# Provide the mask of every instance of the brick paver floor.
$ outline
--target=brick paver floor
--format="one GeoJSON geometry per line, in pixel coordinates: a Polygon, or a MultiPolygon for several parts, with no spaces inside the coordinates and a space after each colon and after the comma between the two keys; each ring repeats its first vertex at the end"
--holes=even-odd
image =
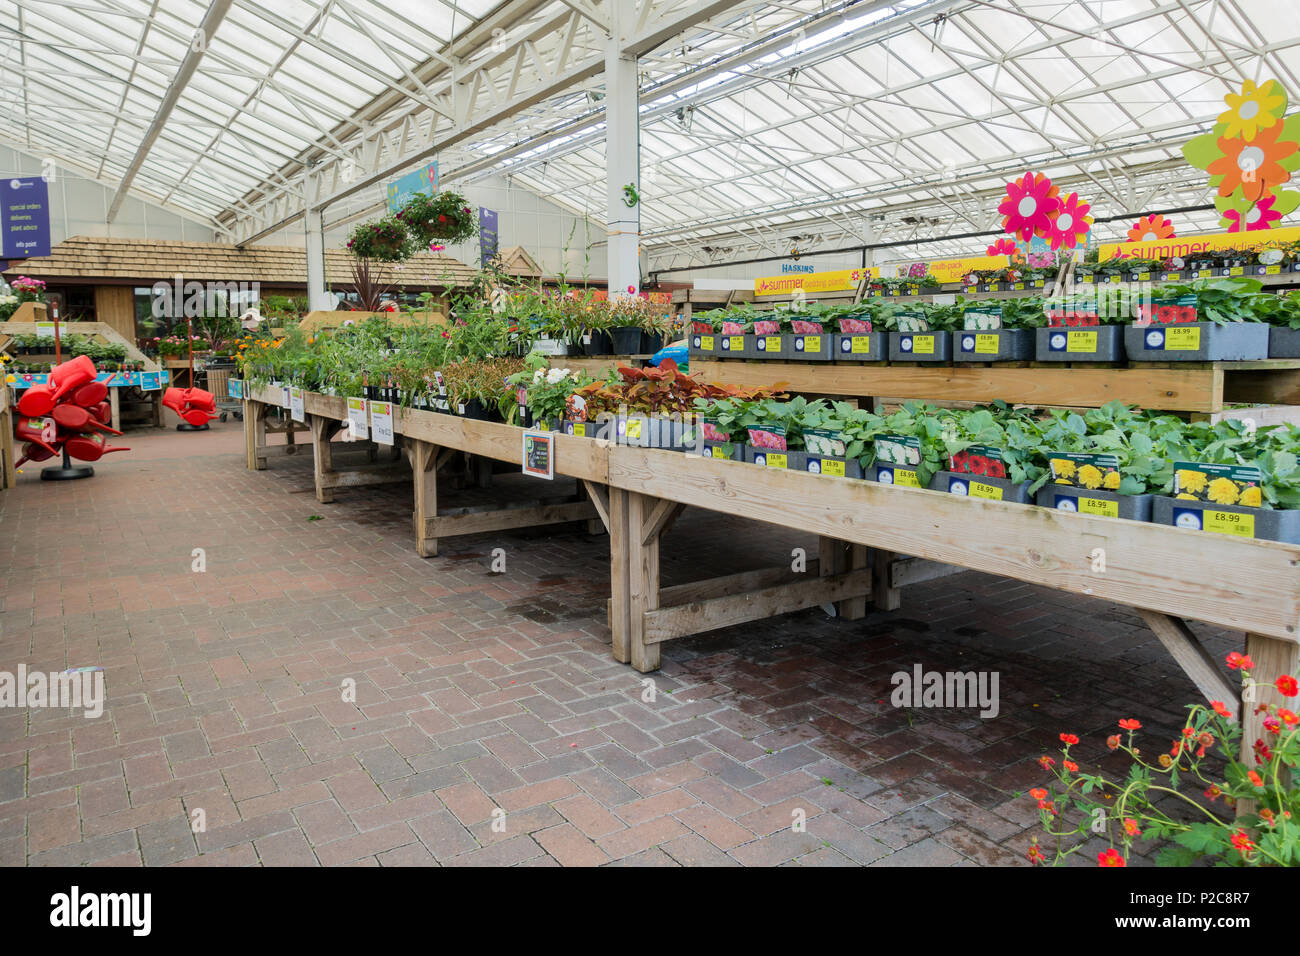
{"type": "MultiPolygon", "coordinates": [[[[1119,717],[1136,716],[1166,740],[1196,690],[1132,613],[1120,608],[972,572],[905,589],[902,610],[843,623],[817,609],[666,645],[654,702],[643,701],[647,677],[611,660],[607,642],[608,543],[573,526],[453,539],[431,560],[413,554],[409,485],[339,492],[336,504],[318,505],[310,491],[310,456],[273,457],[266,473],[244,469],[240,426],[233,421],[200,435],[136,430],[90,481],[42,484],[33,465],[0,498],[0,671],[105,667],[108,705],[98,720],[64,709],[0,709],[0,864],[215,865],[997,865],[1022,863],[1037,817],[1023,790],[1045,781],[1035,757],[1055,750],[1062,729],[1082,736],[1082,757],[1122,772],[1100,743],[1119,717]],[[893,708],[890,676],[919,664],[926,670],[997,671],[1001,713],[985,721],[973,709],[893,708]],[[491,573],[492,549],[505,549],[507,572],[491,573]],[[207,570],[192,570],[200,548],[207,570]]],[[[792,547],[814,548],[812,538],[692,509],[664,539],[665,585],[789,561],[792,547]]],[[[1217,655],[1237,646],[1238,636],[1197,627],[1217,655]]]]}

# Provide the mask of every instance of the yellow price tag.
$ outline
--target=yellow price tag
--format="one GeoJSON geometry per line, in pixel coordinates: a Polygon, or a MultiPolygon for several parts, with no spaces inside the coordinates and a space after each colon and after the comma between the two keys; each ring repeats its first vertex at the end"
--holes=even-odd
{"type": "Polygon", "coordinates": [[[1207,510],[1203,512],[1203,530],[1249,538],[1255,538],[1255,515],[1230,512],[1207,510]]]}
{"type": "Polygon", "coordinates": [[[1081,496],[1076,499],[1079,513],[1098,516],[1118,517],[1118,502],[1109,500],[1081,496]]]}
{"type": "Polygon", "coordinates": [[[573,426],[573,435],[577,437],[586,437],[586,423],[575,423],[573,426]]]}
{"type": "Polygon", "coordinates": [[[1270,265],[1265,268],[1265,274],[1272,275],[1280,274],[1281,270],[1280,265],[1270,265]]]}
{"type": "Polygon", "coordinates": [[[728,350],[734,352],[743,351],[743,336],[730,336],[728,339],[728,350]]]}
{"type": "Polygon", "coordinates": [[[641,435],[641,431],[642,419],[629,419],[626,424],[626,428],[625,433],[628,438],[640,439],[641,435]]]}
{"type": "Polygon", "coordinates": [[[1082,277],[1081,282],[1084,284],[1094,284],[1094,276],[1090,275],[1082,277]]]}
{"type": "Polygon", "coordinates": [[[1013,289],[1018,290],[1023,290],[1025,287],[1023,282],[1018,282],[1013,284],[1013,289]]]}
{"type": "Polygon", "coordinates": [[[804,340],[804,352],[820,352],[822,347],[822,336],[806,336],[804,340]]]}
{"type": "Polygon", "coordinates": [[[829,459],[821,459],[821,470],[822,474],[841,477],[845,476],[845,462],[829,459]]]}
{"type": "Polygon", "coordinates": [[[713,336],[702,336],[700,340],[700,350],[705,351],[715,351],[715,341],[713,336]]]}
{"type": "Polygon", "coordinates": [[[975,351],[978,354],[997,354],[999,351],[999,336],[991,333],[976,334],[975,351]]]}
{"type": "Polygon", "coordinates": [[[854,354],[870,354],[870,338],[868,335],[854,336],[851,341],[851,352],[854,354]]]}
{"type": "Polygon", "coordinates": [[[1169,327],[1165,335],[1165,349],[1171,351],[1194,351],[1200,349],[1200,329],[1193,327],[1169,327]]]}
{"type": "Polygon", "coordinates": [[[767,468],[788,468],[788,456],[784,454],[767,453],[765,459],[767,468]]]}
{"type": "Polygon", "coordinates": [[[895,468],[893,471],[894,484],[909,487],[914,487],[919,488],[920,484],[917,473],[914,471],[895,468]]]}
{"type": "Polygon", "coordinates": [[[1229,270],[1229,276],[1240,276],[1244,274],[1244,267],[1231,267],[1229,270]]]}
{"type": "Polygon", "coordinates": [[[1140,280],[1148,280],[1151,278],[1151,274],[1148,272],[1143,272],[1138,274],[1137,278],[1140,280]]]}
{"type": "Polygon", "coordinates": [[[769,354],[779,353],[781,347],[780,336],[769,336],[764,338],[764,351],[769,354]]]}
{"type": "Polygon", "coordinates": [[[935,335],[915,335],[912,340],[913,346],[913,353],[926,354],[934,354],[935,350],[935,335]]]}
{"type": "Polygon", "coordinates": [[[1069,331],[1067,335],[1067,352],[1088,353],[1095,353],[1098,348],[1098,333],[1094,331],[1069,331]]]}
{"type": "Polygon", "coordinates": [[[969,497],[974,497],[992,500],[1003,500],[1003,489],[999,487],[975,481],[969,481],[968,491],[969,497]]]}

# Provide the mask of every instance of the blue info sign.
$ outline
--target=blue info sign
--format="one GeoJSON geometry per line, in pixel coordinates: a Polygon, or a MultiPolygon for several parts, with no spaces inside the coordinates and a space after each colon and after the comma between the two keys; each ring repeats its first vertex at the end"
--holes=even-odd
{"type": "Polygon", "coordinates": [[[50,225],[48,183],[41,177],[26,177],[0,180],[0,257],[16,259],[50,255],[50,225]]]}

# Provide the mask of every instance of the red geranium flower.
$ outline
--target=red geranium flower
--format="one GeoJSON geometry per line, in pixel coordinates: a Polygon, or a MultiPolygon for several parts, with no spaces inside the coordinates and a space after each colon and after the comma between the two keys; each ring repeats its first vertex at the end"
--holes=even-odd
{"type": "Polygon", "coordinates": [[[1126,867],[1126,862],[1121,854],[1113,848],[1098,853],[1098,865],[1104,867],[1126,867]]]}
{"type": "Polygon", "coordinates": [[[1231,837],[1231,842],[1234,847],[1238,849],[1242,856],[1245,856],[1256,847],[1244,829],[1240,829],[1231,837]]]}
{"type": "Polygon", "coordinates": [[[1234,670],[1239,668],[1247,670],[1253,669],[1254,665],[1253,661],[1248,655],[1244,655],[1234,651],[1229,653],[1226,658],[1226,663],[1229,668],[1234,670]]]}
{"type": "Polygon", "coordinates": [[[1062,733],[1059,735],[1061,741],[1067,745],[1074,745],[1079,743],[1079,738],[1075,735],[1066,733],[1062,733]]]}
{"type": "Polygon", "coordinates": [[[1294,697],[1300,692],[1300,688],[1295,677],[1290,675],[1282,675],[1276,679],[1275,684],[1278,690],[1283,696],[1290,697],[1294,697]]]}
{"type": "Polygon", "coordinates": [[[1249,770],[1247,775],[1251,783],[1256,787],[1262,788],[1264,786],[1264,782],[1260,775],[1254,770],[1249,770]]]}
{"type": "Polygon", "coordinates": [[[1119,727],[1124,730],[1133,731],[1137,730],[1141,728],[1141,723],[1135,719],[1121,719],[1118,723],[1119,727]]]}
{"type": "Polygon", "coordinates": [[[1065,760],[1063,763],[1065,770],[1069,772],[1078,772],[1079,768],[1077,764],[1069,760],[1065,760]]]}
{"type": "Polygon", "coordinates": [[[1136,820],[1132,818],[1126,818],[1124,821],[1124,829],[1128,835],[1136,837],[1142,833],[1136,820]]]}
{"type": "Polygon", "coordinates": [[[1029,795],[1034,799],[1040,801],[1046,798],[1048,794],[1047,790],[1043,788],[1034,788],[1029,791],[1029,795]]]}
{"type": "Polygon", "coordinates": [[[1264,719],[1263,724],[1265,730],[1271,733],[1276,734],[1280,733],[1281,726],[1278,719],[1270,716],[1264,719]]]}
{"type": "Polygon", "coordinates": [[[1040,757],[1038,761],[1044,769],[1049,769],[1056,764],[1055,763],[1054,759],[1045,755],[1040,757]]]}
{"type": "Polygon", "coordinates": [[[1277,717],[1279,719],[1289,727],[1295,726],[1298,720],[1297,715],[1287,708],[1278,708],[1277,717]]]}
{"type": "Polygon", "coordinates": [[[1026,854],[1030,862],[1034,864],[1039,864],[1046,861],[1046,857],[1035,840],[1031,845],[1026,854]]]}
{"type": "Polygon", "coordinates": [[[1216,713],[1220,716],[1226,718],[1230,718],[1233,714],[1222,701],[1212,701],[1211,705],[1216,713]]]}
{"type": "Polygon", "coordinates": [[[1108,749],[1113,750],[1117,749],[1120,745],[1121,739],[1119,735],[1112,735],[1108,737],[1106,742],[1108,749]]]}

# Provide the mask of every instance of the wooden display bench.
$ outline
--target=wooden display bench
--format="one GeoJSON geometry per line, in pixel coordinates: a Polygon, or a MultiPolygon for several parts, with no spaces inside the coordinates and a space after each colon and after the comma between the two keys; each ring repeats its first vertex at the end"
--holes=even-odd
{"type": "Polygon", "coordinates": [[[690,371],[703,382],[747,386],[784,386],[788,392],[851,396],[876,396],[958,402],[985,402],[997,397],[1009,403],[1040,406],[1099,407],[1114,399],[1149,409],[1216,414],[1228,403],[1300,405],[1300,360],[1194,363],[1134,363],[1124,368],[1101,368],[916,366],[834,363],[799,363],[732,360],[695,360],[690,371]]]}
{"type": "MultiPolygon", "coordinates": [[[[598,511],[581,490],[575,495],[541,487],[527,500],[513,499],[493,507],[478,506],[439,510],[437,479],[441,474],[459,484],[471,479],[486,488],[492,459],[522,465],[521,430],[511,426],[410,409],[399,409],[394,429],[399,444],[391,447],[395,462],[404,450],[410,468],[399,462],[339,471],[335,466],[333,440],[347,417],[345,398],[308,392],[304,398],[304,414],[313,436],[313,471],[317,501],[332,503],[335,490],[413,480],[415,505],[412,517],[416,552],[423,557],[437,556],[440,538],[580,521],[587,523],[588,530],[597,530],[598,511]]],[[[277,389],[253,390],[245,401],[245,430],[248,467],[264,470],[270,447],[265,444],[267,411],[281,406],[282,394],[277,389]]],[[[566,448],[576,461],[587,461],[573,477],[603,479],[603,458],[578,454],[587,441],[557,434],[557,455],[566,448]]]]}
{"type": "MultiPolygon", "coordinates": [[[[608,606],[613,656],[645,673],[660,666],[660,645],[672,639],[831,602],[847,620],[862,616],[868,599],[881,611],[899,607],[901,587],[959,569],[988,573],[1134,608],[1205,696],[1240,712],[1239,693],[1184,621],[1195,620],[1246,632],[1245,649],[1255,660],[1261,701],[1282,702],[1268,687],[1281,673],[1300,673],[1300,546],[950,495],[942,492],[775,469],[669,451],[636,448],[556,434],[555,472],[580,479],[592,502],[560,504],[561,512],[520,508],[516,523],[503,511],[473,514],[460,526],[436,513],[434,476],[457,450],[518,465],[522,461],[521,428],[408,409],[399,410],[394,429],[413,450],[416,503],[414,530],[420,554],[435,554],[437,536],[563,521],[594,513],[610,532],[611,594],[608,606]],[[802,574],[773,568],[661,589],[659,579],[659,539],[685,507],[701,507],[819,536],[819,555],[802,574]]],[[[344,416],[343,398],[307,394],[306,413],[339,422],[344,416]]],[[[1246,742],[1262,735],[1261,716],[1248,707],[1243,715],[1246,742]]],[[[281,403],[278,389],[255,392],[249,405],[281,403]]],[[[258,414],[250,407],[244,421],[251,437],[258,414]]]]}

